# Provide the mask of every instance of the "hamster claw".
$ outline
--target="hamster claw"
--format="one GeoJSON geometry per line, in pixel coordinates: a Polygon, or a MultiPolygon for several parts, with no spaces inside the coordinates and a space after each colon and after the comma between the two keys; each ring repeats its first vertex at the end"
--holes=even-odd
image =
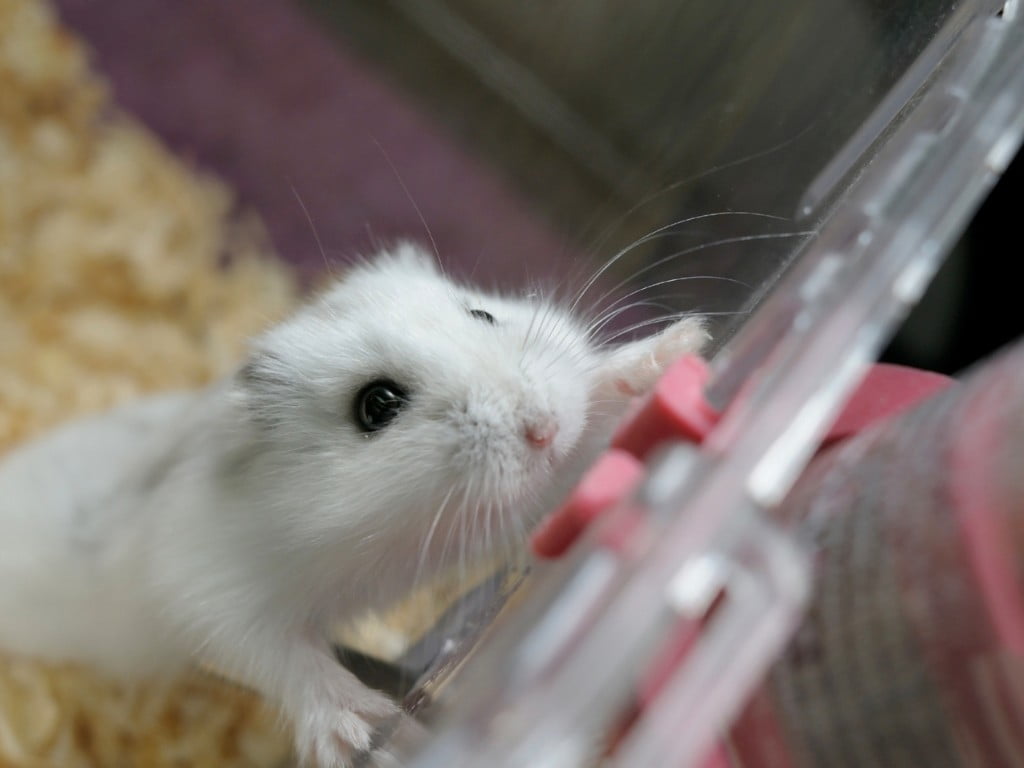
{"type": "Polygon", "coordinates": [[[670,365],[685,355],[699,353],[710,340],[710,335],[706,328],[703,318],[696,316],[688,316],[677,321],[652,338],[656,346],[653,355],[659,369],[659,374],[670,365]]]}
{"type": "Polygon", "coordinates": [[[699,353],[710,339],[702,318],[691,316],[677,321],[656,335],[625,344],[613,350],[609,356],[607,371],[614,389],[620,396],[633,397],[642,395],[649,391],[668,366],[685,355],[699,353]]]}
{"type": "Polygon", "coordinates": [[[296,749],[302,765],[319,768],[350,768],[359,754],[371,748],[374,735],[379,725],[389,718],[395,716],[399,710],[396,704],[382,695],[361,697],[358,708],[347,708],[334,705],[323,705],[309,708],[294,721],[296,749]]]}

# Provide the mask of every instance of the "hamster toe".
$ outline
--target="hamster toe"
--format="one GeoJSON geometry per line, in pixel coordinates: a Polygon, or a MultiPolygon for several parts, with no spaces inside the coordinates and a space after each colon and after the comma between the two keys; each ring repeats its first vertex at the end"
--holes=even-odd
{"type": "Polygon", "coordinates": [[[341,711],[333,713],[325,713],[321,716],[309,716],[301,728],[297,723],[296,734],[296,748],[302,765],[319,768],[347,768],[358,753],[369,748],[373,733],[373,725],[352,711],[341,711]]]}
{"type": "Polygon", "coordinates": [[[695,316],[688,316],[674,323],[658,335],[655,356],[659,367],[666,367],[685,355],[699,353],[710,339],[709,335],[702,318],[695,316]]]}
{"type": "Polygon", "coordinates": [[[373,736],[378,726],[398,711],[398,707],[383,695],[362,696],[357,708],[331,706],[308,710],[295,724],[296,749],[304,764],[309,763],[320,768],[347,768],[358,754],[367,750],[372,746],[373,736]]]}
{"type": "Polygon", "coordinates": [[[700,316],[688,316],[677,321],[656,335],[627,343],[615,349],[609,354],[606,365],[601,372],[601,394],[630,398],[647,394],[668,367],[686,355],[699,353],[709,339],[703,320],[700,316]],[[611,384],[612,390],[603,389],[611,384]]]}

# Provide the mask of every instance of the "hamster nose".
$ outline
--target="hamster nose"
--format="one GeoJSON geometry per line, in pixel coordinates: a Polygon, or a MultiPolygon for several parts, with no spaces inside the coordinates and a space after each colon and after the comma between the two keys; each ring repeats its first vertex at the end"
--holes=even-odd
{"type": "Polygon", "coordinates": [[[524,434],[525,438],[530,445],[537,449],[541,449],[550,446],[558,432],[558,424],[553,420],[539,420],[525,423],[524,434]]]}

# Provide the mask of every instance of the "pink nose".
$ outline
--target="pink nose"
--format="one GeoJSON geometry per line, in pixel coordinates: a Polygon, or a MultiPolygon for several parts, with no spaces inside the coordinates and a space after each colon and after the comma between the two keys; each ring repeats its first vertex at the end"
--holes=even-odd
{"type": "Polygon", "coordinates": [[[531,423],[526,425],[524,434],[527,441],[534,447],[539,449],[549,446],[553,441],[558,431],[558,425],[553,422],[543,422],[539,423],[531,423]]]}

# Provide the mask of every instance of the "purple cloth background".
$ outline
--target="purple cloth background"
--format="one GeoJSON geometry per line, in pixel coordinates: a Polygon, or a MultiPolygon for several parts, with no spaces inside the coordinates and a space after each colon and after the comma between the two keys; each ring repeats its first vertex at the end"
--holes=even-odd
{"type": "Polygon", "coordinates": [[[117,101],[158,133],[176,152],[221,175],[237,188],[244,204],[259,210],[280,253],[309,276],[323,270],[323,259],[296,193],[303,199],[329,258],[338,263],[372,248],[374,242],[406,235],[426,242],[424,228],[409,196],[417,202],[445,261],[457,273],[470,274],[486,284],[521,285],[528,278],[563,275],[576,260],[564,243],[506,186],[496,172],[461,148],[424,114],[287,0],[240,4],[235,0],[56,0],[62,19],[94,48],[98,66],[113,85],[117,101]],[[408,190],[408,197],[380,147],[386,152],[408,190]]]}

